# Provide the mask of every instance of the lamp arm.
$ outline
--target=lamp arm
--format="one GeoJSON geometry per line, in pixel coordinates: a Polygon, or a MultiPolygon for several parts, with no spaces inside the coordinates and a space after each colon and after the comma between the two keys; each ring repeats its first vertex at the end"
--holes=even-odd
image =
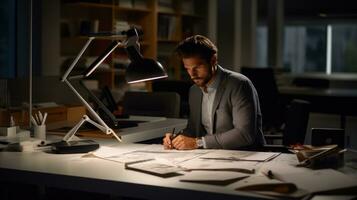
{"type": "Polygon", "coordinates": [[[136,29],[134,28],[132,29],[130,29],[127,33],[128,38],[127,39],[124,43],[125,48],[131,61],[137,61],[142,59],[143,57],[140,53],[140,48],[139,37],[136,29]]]}
{"type": "MultiPolygon", "coordinates": [[[[89,104],[79,93],[72,85],[67,79],[62,80],[64,81],[75,94],[80,100],[90,113],[92,117],[94,117],[99,123],[100,124],[95,124],[91,123],[100,129],[107,134],[113,134],[116,138],[117,140],[121,142],[121,140],[119,136],[117,136],[115,132],[110,128],[107,125],[98,115],[89,104]],[[98,127],[97,125],[101,126],[103,127],[98,127]]],[[[77,130],[73,131],[72,132],[72,128],[65,136],[64,139],[68,138],[72,138],[78,129],[77,130]]],[[[77,125],[79,124],[79,128],[82,124],[81,125],[80,122],[77,125]]],[[[76,126],[73,129],[74,130],[76,126]]],[[[87,119],[86,121],[88,121],[87,119]]]]}
{"type": "Polygon", "coordinates": [[[67,70],[63,76],[61,80],[63,81],[66,80],[70,73],[73,69],[79,60],[80,58],[83,54],[90,44],[95,38],[96,37],[89,37],[86,43],[81,50],[75,59],[67,70]]]}
{"type": "Polygon", "coordinates": [[[113,134],[116,138],[117,139],[121,142],[121,140],[114,132],[111,128],[103,126],[103,125],[97,123],[91,119],[86,115],[83,115],[82,119],[64,136],[63,141],[68,142],[72,139],[75,134],[85,121],[95,126],[103,132],[104,132],[107,134],[113,134]]]}
{"type": "Polygon", "coordinates": [[[94,72],[101,63],[115,50],[118,46],[122,44],[120,41],[113,41],[105,50],[100,56],[98,56],[96,60],[85,70],[84,75],[86,77],[87,77],[94,72]]]}
{"type": "Polygon", "coordinates": [[[70,141],[78,130],[82,124],[86,121],[85,118],[85,117],[89,117],[86,115],[84,115],[80,121],[64,136],[62,140],[66,142],[70,141]]]}

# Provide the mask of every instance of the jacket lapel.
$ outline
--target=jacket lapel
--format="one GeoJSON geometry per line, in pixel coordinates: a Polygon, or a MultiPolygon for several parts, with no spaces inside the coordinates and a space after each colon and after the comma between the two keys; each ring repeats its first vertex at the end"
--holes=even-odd
{"type": "Polygon", "coordinates": [[[212,118],[213,131],[214,133],[216,128],[215,117],[216,117],[215,115],[217,108],[220,103],[222,97],[226,88],[227,80],[228,73],[223,69],[221,69],[222,71],[222,79],[217,89],[215,98],[213,103],[212,112],[211,114],[212,118]]]}

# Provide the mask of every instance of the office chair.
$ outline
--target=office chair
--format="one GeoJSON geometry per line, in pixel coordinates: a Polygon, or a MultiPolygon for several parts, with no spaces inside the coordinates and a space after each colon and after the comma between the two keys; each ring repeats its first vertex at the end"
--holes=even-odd
{"type": "Polygon", "coordinates": [[[285,126],[283,130],[282,134],[270,135],[266,135],[264,136],[266,140],[273,139],[277,139],[282,140],[282,145],[267,144],[263,147],[263,151],[271,151],[288,152],[287,149],[290,145],[300,144],[304,144],[307,127],[309,116],[310,107],[310,103],[306,101],[302,100],[294,99],[287,108],[286,113],[285,122],[285,126]]]}
{"type": "Polygon", "coordinates": [[[180,97],[177,93],[173,92],[134,92],[130,91],[125,93],[123,100],[123,109],[125,114],[132,115],[156,116],[159,116],[173,118],[179,118],[180,106],[180,97]]]}
{"type": "Polygon", "coordinates": [[[180,117],[183,118],[187,118],[189,115],[189,106],[188,102],[189,94],[190,87],[191,87],[193,83],[189,81],[177,80],[166,80],[160,79],[162,80],[157,80],[152,82],[152,91],[155,92],[175,92],[179,94],[180,96],[181,101],[180,106],[180,117]]]}
{"type": "Polygon", "coordinates": [[[281,103],[275,77],[274,72],[272,68],[267,68],[245,67],[241,67],[241,73],[246,76],[251,80],[257,91],[259,98],[260,106],[262,114],[263,120],[263,130],[267,132],[268,131],[275,130],[279,129],[283,121],[284,105],[281,103]]]}

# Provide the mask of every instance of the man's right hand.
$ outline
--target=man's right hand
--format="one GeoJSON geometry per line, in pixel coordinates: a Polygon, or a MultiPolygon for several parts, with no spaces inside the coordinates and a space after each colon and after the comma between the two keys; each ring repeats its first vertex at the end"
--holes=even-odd
{"type": "Polygon", "coordinates": [[[173,147],[171,139],[172,133],[166,133],[164,139],[163,137],[163,141],[164,149],[173,149],[173,147]]]}

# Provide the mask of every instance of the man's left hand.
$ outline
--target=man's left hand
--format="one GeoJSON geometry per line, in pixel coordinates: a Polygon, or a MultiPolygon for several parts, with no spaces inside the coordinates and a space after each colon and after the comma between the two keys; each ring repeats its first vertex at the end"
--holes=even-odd
{"type": "Polygon", "coordinates": [[[175,149],[182,150],[186,150],[195,149],[197,148],[196,139],[196,138],[186,136],[182,135],[178,135],[172,142],[172,144],[175,149]]]}

